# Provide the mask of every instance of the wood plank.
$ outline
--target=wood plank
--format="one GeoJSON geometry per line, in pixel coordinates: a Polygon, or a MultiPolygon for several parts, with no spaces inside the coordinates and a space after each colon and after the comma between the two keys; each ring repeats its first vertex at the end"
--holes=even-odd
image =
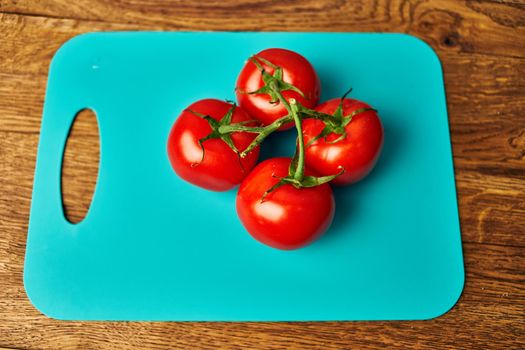
{"type": "Polygon", "coordinates": [[[463,55],[452,57],[445,55],[442,60],[445,76],[450,125],[455,161],[458,166],[476,171],[488,175],[500,175],[525,178],[525,60],[519,60],[471,55],[463,55]]]}
{"type": "Polygon", "coordinates": [[[525,247],[525,181],[521,178],[507,177],[503,175],[495,176],[481,174],[471,171],[458,171],[456,177],[462,236],[464,241],[508,245],[525,247]]]}
{"type": "Polygon", "coordinates": [[[16,131],[22,133],[39,133],[44,99],[47,76],[43,75],[38,76],[29,74],[8,74],[0,72],[0,130],[5,131],[16,131]]]}
{"type": "Polygon", "coordinates": [[[141,0],[116,2],[80,0],[73,3],[65,0],[38,2],[27,0],[8,0],[1,3],[0,12],[99,22],[139,26],[145,29],[151,26],[161,26],[166,29],[185,30],[219,30],[324,31],[379,31],[410,32],[422,37],[436,47],[452,48],[456,51],[497,54],[501,56],[524,57],[523,47],[525,35],[525,4],[517,1],[502,1],[498,2],[442,0],[424,1],[391,0],[365,1],[318,1],[314,0],[300,1],[273,1],[247,0],[230,2],[212,1],[189,2],[185,1],[141,0]],[[507,35],[510,30],[514,32],[513,36],[507,35]]]}

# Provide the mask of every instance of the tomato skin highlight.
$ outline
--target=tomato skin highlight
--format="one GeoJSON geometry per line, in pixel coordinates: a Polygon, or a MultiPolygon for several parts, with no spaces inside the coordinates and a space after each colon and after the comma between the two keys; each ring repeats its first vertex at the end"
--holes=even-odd
{"type": "MultiPolygon", "coordinates": [[[[202,150],[197,141],[211,133],[212,129],[207,121],[200,117],[193,114],[189,110],[207,115],[217,120],[221,119],[231,107],[229,103],[214,99],[203,99],[192,104],[182,112],[173,125],[168,138],[167,149],[169,160],[175,172],[186,181],[208,190],[217,191],[227,191],[240,184],[257,162],[259,151],[259,146],[241,160],[241,168],[237,154],[221,139],[209,139],[203,143],[205,154],[201,163],[202,150]]],[[[241,151],[247,147],[255,137],[255,134],[234,132],[232,136],[233,144],[241,151]]],[[[236,107],[232,116],[232,124],[252,119],[240,108],[236,107]]]]}
{"type": "MultiPolygon", "coordinates": [[[[318,104],[321,89],[319,78],[315,70],[308,60],[299,54],[289,50],[277,48],[271,48],[262,51],[254,56],[263,58],[278,66],[283,68],[283,80],[293,85],[303,92],[305,98],[295,91],[287,90],[282,92],[283,97],[287,100],[294,97],[299,103],[308,108],[313,108],[318,104]]],[[[288,114],[287,110],[282,103],[270,103],[271,97],[267,94],[248,94],[248,92],[255,91],[264,86],[261,73],[257,67],[252,61],[248,60],[239,75],[236,86],[236,94],[238,103],[249,115],[267,125],[278,119],[288,114]]],[[[274,69],[261,62],[267,72],[273,75],[274,69]]],[[[279,130],[285,130],[294,126],[292,122],[281,127],[279,130]]]]}
{"type": "MultiPolygon", "coordinates": [[[[344,173],[336,178],[332,182],[337,185],[349,185],[362,179],[373,169],[380,155],[384,140],[384,130],[376,111],[371,110],[357,114],[345,128],[347,135],[343,140],[330,144],[329,142],[337,139],[340,135],[333,134],[328,135],[326,142],[322,137],[305,148],[305,159],[307,166],[324,176],[338,173],[341,166],[345,169],[344,173]]],[[[303,120],[303,132],[305,145],[321,132],[324,126],[322,121],[311,119],[303,120]]],[[[353,99],[343,99],[343,115],[348,115],[359,108],[371,108],[366,103],[353,99]]],[[[335,112],[341,100],[333,99],[319,105],[315,109],[320,112],[331,114],[335,112]]]]}
{"type": "MultiPolygon", "coordinates": [[[[335,203],[332,190],[327,183],[316,187],[297,189],[289,184],[285,184],[267,195],[265,199],[261,201],[264,194],[269,188],[278,182],[280,177],[288,176],[288,170],[291,160],[290,158],[273,158],[262,162],[249,174],[240,186],[236,201],[237,212],[242,223],[249,233],[257,240],[271,247],[284,250],[296,249],[307,245],[321,236],[329,227],[333,219],[335,210],[335,203]]],[[[307,168],[306,175],[316,175],[307,168]]]]}

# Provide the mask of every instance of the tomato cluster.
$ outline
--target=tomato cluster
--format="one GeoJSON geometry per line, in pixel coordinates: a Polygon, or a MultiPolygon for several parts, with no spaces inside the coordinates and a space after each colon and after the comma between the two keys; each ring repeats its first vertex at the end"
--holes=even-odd
{"type": "Polygon", "coordinates": [[[334,216],[335,202],[329,182],[338,185],[349,185],[362,179],[372,170],[379,156],[383,143],[383,127],[376,111],[364,102],[342,96],[319,104],[320,80],[314,68],[306,58],[290,50],[274,48],[260,52],[249,59],[240,72],[236,86],[237,104],[213,99],[200,100],[187,107],[175,121],[168,138],[168,155],[174,171],[186,181],[206,189],[216,191],[227,191],[240,184],[236,201],[237,212],[243,225],[255,239],[272,247],[285,250],[296,249],[311,243],[328,229],[334,216]],[[294,158],[272,158],[257,164],[259,146],[270,133],[291,128],[295,125],[297,132],[297,146],[294,158]]]}

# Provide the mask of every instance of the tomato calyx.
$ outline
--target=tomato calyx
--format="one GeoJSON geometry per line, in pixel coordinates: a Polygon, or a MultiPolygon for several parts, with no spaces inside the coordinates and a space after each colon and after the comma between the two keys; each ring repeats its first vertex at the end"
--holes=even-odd
{"type": "Polygon", "coordinates": [[[350,88],[341,98],[338,106],[334,113],[327,119],[324,114],[320,115],[318,112],[309,110],[303,112],[312,115],[312,117],[319,119],[324,123],[324,127],[322,131],[308,142],[307,148],[322,137],[327,143],[332,144],[336,143],[346,138],[347,134],[345,128],[352,120],[353,117],[361,113],[369,111],[377,111],[372,108],[360,108],[345,116],[343,113],[343,103],[347,95],[351,93],[352,89],[350,88]],[[331,134],[339,135],[339,137],[329,142],[326,137],[331,134]]]}
{"type": "MultiPolygon", "coordinates": [[[[219,139],[226,143],[237,155],[239,159],[239,163],[242,169],[244,170],[240,161],[240,152],[235,145],[230,134],[234,131],[230,132],[224,133],[220,131],[220,128],[224,126],[231,125],[232,117],[236,107],[237,107],[235,103],[227,101],[231,103],[231,107],[221,119],[217,120],[210,116],[188,109],[186,110],[190,113],[203,119],[207,121],[212,131],[206,136],[198,140],[198,143],[202,150],[202,157],[200,161],[192,164],[191,166],[193,167],[197,166],[203,162],[205,157],[205,153],[204,142],[211,139],[219,139]]],[[[249,123],[253,123],[255,121],[250,120],[236,123],[236,125],[244,125],[249,123]]]]}
{"type": "Polygon", "coordinates": [[[267,94],[271,97],[269,103],[273,104],[277,104],[281,101],[276,91],[277,90],[281,92],[288,90],[294,91],[304,98],[306,98],[303,92],[295,86],[283,80],[283,71],[282,67],[275,65],[269,61],[261,57],[253,56],[249,60],[254,63],[261,72],[261,77],[265,85],[255,91],[245,92],[248,94],[267,94]],[[261,62],[273,69],[273,74],[268,73],[268,72],[261,63],[261,62]]]}
{"type": "MultiPolygon", "coordinates": [[[[281,93],[284,91],[290,90],[298,93],[301,97],[306,98],[303,92],[295,86],[283,80],[283,71],[282,67],[278,66],[267,60],[261,57],[254,55],[248,59],[261,71],[261,78],[264,83],[262,87],[254,91],[240,93],[255,94],[266,94],[270,96],[270,103],[275,104],[282,103],[288,114],[276,120],[265,127],[253,128],[238,124],[233,124],[229,126],[223,126],[219,131],[224,132],[239,131],[257,133],[256,137],[248,147],[240,153],[241,158],[246,157],[248,153],[262,143],[266,137],[286,124],[291,122],[295,122],[296,126],[300,128],[301,119],[298,115],[299,111],[305,108],[292,98],[288,102],[281,93]],[[273,74],[271,74],[264,68],[263,64],[273,69],[273,74]],[[291,104],[293,104],[294,111],[293,112],[291,104]]],[[[301,135],[303,130],[298,129],[301,135]]]]}
{"type": "Polygon", "coordinates": [[[284,177],[280,177],[273,175],[271,176],[280,180],[267,190],[266,190],[261,199],[261,203],[266,202],[267,196],[282,186],[288,184],[292,185],[293,187],[297,189],[315,187],[329,182],[345,172],[344,168],[340,166],[340,170],[336,175],[323,176],[319,176],[303,175],[301,179],[297,179],[296,176],[298,168],[298,152],[296,152],[289,167],[288,172],[288,176],[284,177]]]}

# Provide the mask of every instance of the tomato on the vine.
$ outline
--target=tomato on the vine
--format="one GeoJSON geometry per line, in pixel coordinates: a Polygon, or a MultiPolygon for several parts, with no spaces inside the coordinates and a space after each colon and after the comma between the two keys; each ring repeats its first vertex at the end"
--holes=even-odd
{"type": "Polygon", "coordinates": [[[344,128],[344,135],[332,133],[314,140],[323,130],[325,125],[322,121],[315,119],[307,119],[303,121],[303,129],[304,141],[307,146],[305,150],[306,165],[321,175],[327,175],[336,174],[342,167],[345,172],[333,180],[333,184],[345,185],[357,182],[366,176],[372,169],[377,161],[382,148],[384,137],[383,127],[376,111],[372,109],[366,103],[353,99],[346,98],[341,101],[340,99],[333,99],[319,105],[315,110],[328,114],[334,114],[342,101],[342,114],[346,116],[356,113],[344,128]]]}
{"type": "MultiPolygon", "coordinates": [[[[312,108],[316,106],[319,100],[320,92],[320,80],[314,68],[307,59],[295,52],[289,50],[277,48],[271,48],[260,52],[248,60],[241,71],[236,84],[236,94],[239,105],[251,116],[261,121],[263,125],[267,125],[288,114],[286,108],[274,97],[267,93],[250,93],[257,91],[265,86],[260,68],[251,60],[256,60],[269,74],[275,74],[275,67],[281,67],[283,86],[288,89],[282,91],[283,97],[287,100],[293,98],[305,107],[312,108]],[[298,92],[290,88],[290,85],[302,92],[303,96],[298,92]]],[[[291,128],[294,123],[290,123],[283,126],[280,130],[291,128]]]]}
{"type": "MultiPolygon", "coordinates": [[[[257,240],[272,247],[285,250],[297,249],[312,242],[328,229],[334,216],[335,204],[332,190],[327,183],[318,186],[305,188],[296,188],[290,184],[285,184],[266,194],[268,190],[278,183],[280,178],[288,176],[291,158],[273,158],[260,163],[241,184],[239,190],[236,201],[237,212],[243,225],[252,236],[257,240]]],[[[313,175],[310,170],[306,167],[306,175],[313,175]]]]}
{"type": "MultiPolygon", "coordinates": [[[[221,138],[211,138],[203,140],[213,132],[210,122],[202,116],[208,116],[219,122],[227,113],[231,112],[231,123],[237,123],[247,121],[251,119],[242,109],[220,100],[212,99],[203,99],[192,104],[179,116],[173,126],[169,135],[167,148],[170,161],[173,168],[180,177],[191,183],[209,190],[218,191],[226,191],[241,183],[255,165],[259,154],[259,146],[250,152],[246,157],[242,158],[221,138]],[[202,145],[198,142],[202,140],[202,145]]],[[[253,141],[255,135],[243,132],[235,132],[231,134],[230,139],[237,150],[242,151],[253,141]]]]}

